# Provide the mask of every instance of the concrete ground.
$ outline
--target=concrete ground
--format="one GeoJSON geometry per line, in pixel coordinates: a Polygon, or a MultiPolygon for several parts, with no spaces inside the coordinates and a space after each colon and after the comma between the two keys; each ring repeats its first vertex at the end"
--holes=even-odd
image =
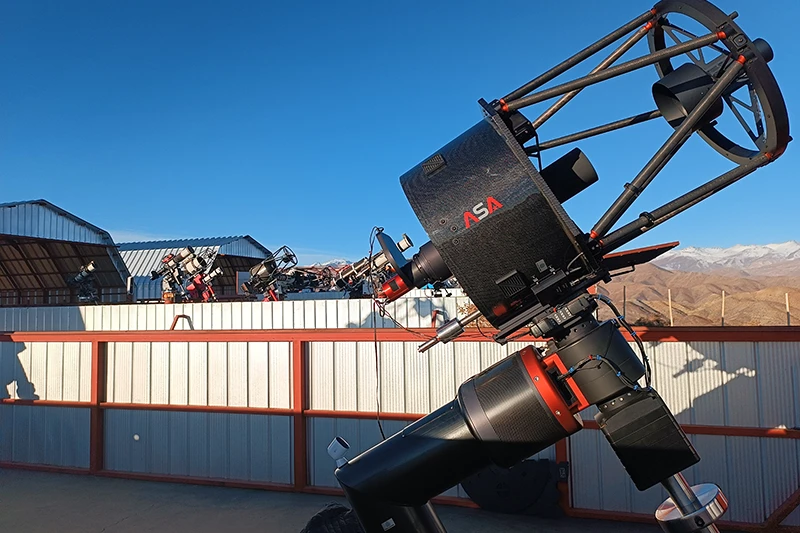
{"type": "MultiPolygon", "coordinates": [[[[342,498],[250,490],[139,481],[0,469],[0,532],[17,533],[173,533],[180,532],[203,533],[218,533],[227,531],[263,533],[299,533],[311,516],[331,501],[345,503],[342,498]]],[[[461,533],[490,532],[594,533],[655,533],[661,530],[654,526],[570,519],[546,520],[523,516],[499,515],[478,510],[443,506],[436,506],[441,518],[449,531],[461,533]]]]}

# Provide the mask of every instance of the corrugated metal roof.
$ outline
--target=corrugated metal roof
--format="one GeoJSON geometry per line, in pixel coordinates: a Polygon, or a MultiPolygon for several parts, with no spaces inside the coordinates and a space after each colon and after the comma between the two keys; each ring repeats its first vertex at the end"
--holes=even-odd
{"type": "Polygon", "coordinates": [[[15,236],[21,236],[55,240],[115,246],[114,242],[109,233],[64,210],[45,200],[41,199],[29,201],[13,202],[0,204],[0,234],[15,236]]]}
{"type": "Polygon", "coordinates": [[[207,253],[216,260],[217,255],[262,259],[270,254],[269,250],[249,236],[204,238],[158,241],[132,242],[119,244],[120,253],[129,270],[134,278],[136,286],[136,298],[140,300],[161,298],[162,291],[161,278],[154,281],[150,279],[150,273],[158,268],[164,256],[178,252],[187,246],[191,246],[198,255],[207,253]]]}
{"type": "Polygon", "coordinates": [[[94,261],[96,269],[94,273],[95,282],[102,301],[113,301],[118,296],[124,297],[124,290],[129,273],[109,233],[60,208],[45,200],[35,200],[0,204],[0,305],[51,304],[75,303],[66,280],[79,272],[82,266],[94,261]]]}
{"type": "Polygon", "coordinates": [[[165,250],[164,256],[171,249],[181,249],[189,245],[195,249],[202,248],[215,247],[222,254],[246,257],[263,258],[270,254],[269,250],[249,235],[237,236],[177,239],[171,240],[128,242],[119,244],[119,251],[165,250]]]}

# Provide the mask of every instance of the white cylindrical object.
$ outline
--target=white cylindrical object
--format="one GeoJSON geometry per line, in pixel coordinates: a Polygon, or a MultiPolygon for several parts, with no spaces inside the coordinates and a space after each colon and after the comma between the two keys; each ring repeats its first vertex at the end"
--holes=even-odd
{"type": "Polygon", "coordinates": [[[328,446],[327,451],[329,455],[335,462],[337,467],[340,467],[344,465],[348,462],[344,455],[350,447],[346,440],[339,436],[336,436],[328,446]]]}

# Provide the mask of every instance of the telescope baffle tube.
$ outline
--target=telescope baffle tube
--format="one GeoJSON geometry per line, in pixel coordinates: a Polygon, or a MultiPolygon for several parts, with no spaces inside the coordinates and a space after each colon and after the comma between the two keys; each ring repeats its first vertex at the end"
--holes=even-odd
{"type": "Polygon", "coordinates": [[[455,318],[449,321],[439,328],[437,328],[437,335],[423,344],[418,348],[419,353],[423,353],[439,343],[446,343],[451,341],[460,335],[464,332],[464,326],[476,320],[482,316],[481,312],[477,310],[470,313],[461,319],[455,318]]]}
{"type": "Polygon", "coordinates": [[[663,486],[671,497],[662,503],[654,515],[665,533],[720,533],[715,523],[727,510],[728,506],[727,500],[717,485],[707,483],[691,487],[680,472],[662,481],[663,486]]]}

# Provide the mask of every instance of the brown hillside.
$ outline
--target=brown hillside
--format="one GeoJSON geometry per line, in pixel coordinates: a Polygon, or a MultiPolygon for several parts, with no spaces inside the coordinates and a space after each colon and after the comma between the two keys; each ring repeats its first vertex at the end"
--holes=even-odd
{"type": "MultiPolygon", "coordinates": [[[[638,267],[634,272],[616,277],[608,284],[600,284],[598,289],[609,296],[622,311],[623,305],[623,287],[626,293],[625,313],[631,323],[642,320],[647,322],[662,321],[669,325],[668,289],[671,289],[674,326],[700,326],[721,325],[722,290],[725,290],[725,325],[737,326],[756,325],[786,325],[785,293],[789,292],[790,306],[792,313],[792,324],[800,324],[800,276],[760,276],[742,273],[738,275],[730,269],[708,273],[670,271],[649,264],[638,267]]],[[[608,318],[612,314],[604,309],[600,313],[600,318],[608,318]]]]}

